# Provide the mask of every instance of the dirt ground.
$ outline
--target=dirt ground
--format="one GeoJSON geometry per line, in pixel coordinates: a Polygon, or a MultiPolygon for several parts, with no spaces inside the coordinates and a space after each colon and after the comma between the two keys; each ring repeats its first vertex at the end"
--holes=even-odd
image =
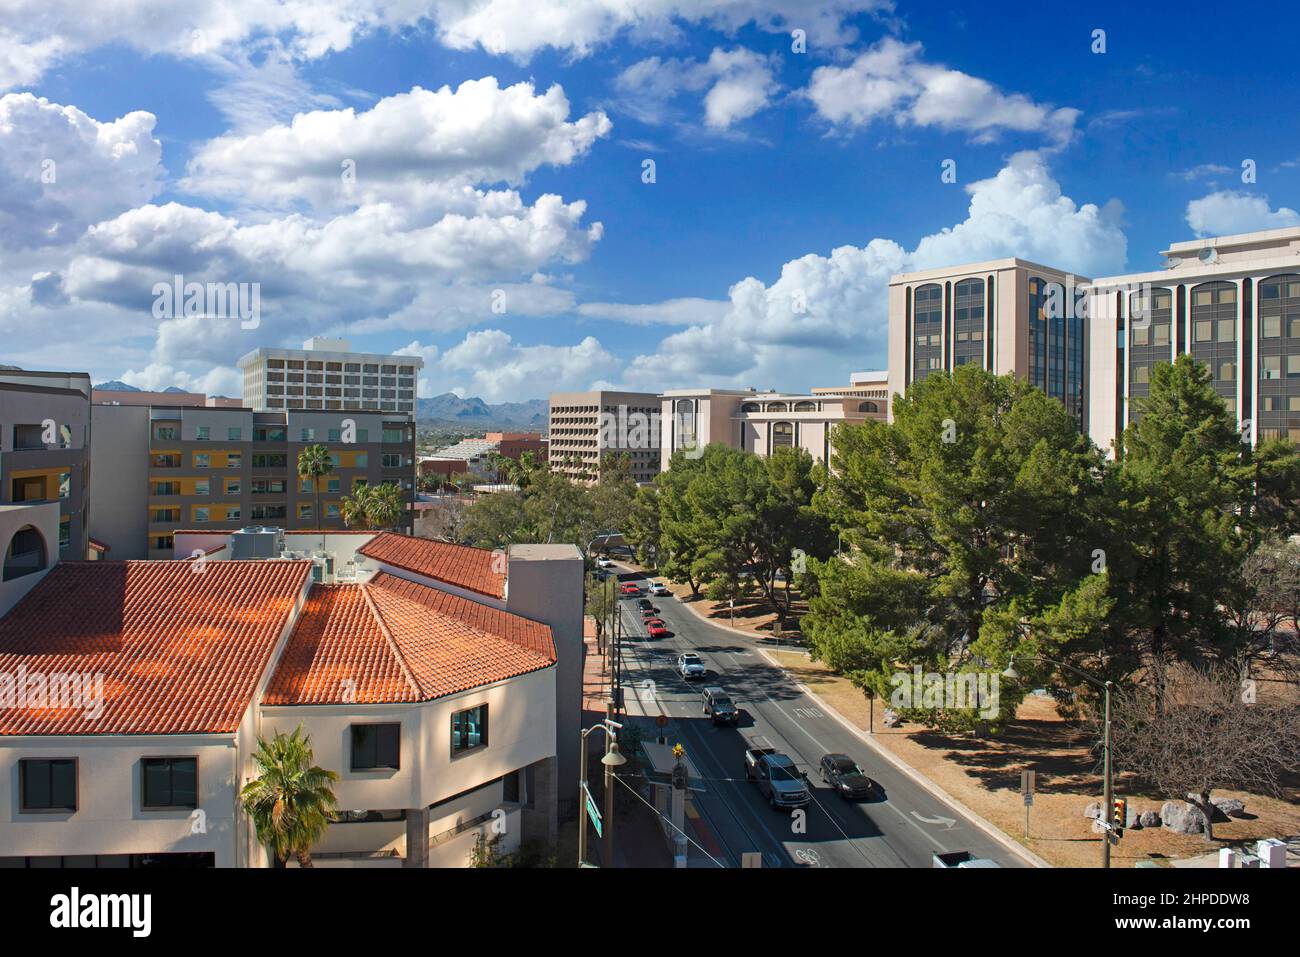
{"type": "MultiPolygon", "coordinates": [[[[1031,696],[1022,704],[1016,720],[998,738],[976,739],[966,735],[948,735],[909,725],[884,730],[882,701],[873,701],[875,740],[953,797],[1055,866],[1080,867],[1101,866],[1101,842],[1082,810],[1091,801],[1102,801],[1102,782],[1096,760],[1090,752],[1088,732],[1059,718],[1052,699],[1031,696]],[[1025,838],[1025,810],[1020,792],[1020,771],[1036,770],[1037,791],[1029,818],[1029,838],[1025,838]]],[[[1215,823],[1215,840],[1209,843],[1200,835],[1177,835],[1162,828],[1127,830],[1112,851],[1112,867],[1130,867],[1140,860],[1168,861],[1202,855],[1268,837],[1290,837],[1300,834],[1300,792],[1290,793],[1290,802],[1241,792],[1215,792],[1214,796],[1243,799],[1249,817],[1215,823]]],[[[770,652],[792,675],[864,731],[869,725],[868,701],[858,688],[800,652],[778,650],[770,652]]],[[[1128,800],[1130,808],[1159,811],[1163,798],[1138,792],[1133,783],[1121,775],[1116,779],[1115,794],[1128,800]]]]}

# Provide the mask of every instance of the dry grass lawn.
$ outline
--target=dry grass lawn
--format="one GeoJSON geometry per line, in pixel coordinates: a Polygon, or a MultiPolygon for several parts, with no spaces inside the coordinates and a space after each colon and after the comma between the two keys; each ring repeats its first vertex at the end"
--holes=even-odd
{"type": "MultiPolygon", "coordinates": [[[[1052,699],[1030,696],[1021,706],[1016,721],[997,738],[979,740],[966,735],[948,735],[909,725],[891,730],[883,728],[883,702],[874,701],[875,741],[979,815],[1053,865],[1073,867],[1100,866],[1101,843],[1082,811],[1088,802],[1102,800],[1102,782],[1086,731],[1059,718],[1052,699]],[[1037,792],[1030,813],[1030,837],[1025,839],[1025,811],[1020,791],[1020,771],[1036,770],[1037,792]]],[[[1215,823],[1215,840],[1207,843],[1202,836],[1177,835],[1162,828],[1129,830],[1112,850],[1112,867],[1130,867],[1140,860],[1164,861],[1197,856],[1262,838],[1300,836],[1300,790],[1291,790],[1289,802],[1247,793],[1217,791],[1214,796],[1241,798],[1250,817],[1215,823]]],[[[798,651],[771,651],[772,656],[796,678],[863,731],[869,727],[868,701],[858,688],[798,651]]],[[[1164,799],[1136,792],[1133,783],[1119,776],[1115,795],[1128,798],[1130,808],[1158,810],[1164,799]]]]}

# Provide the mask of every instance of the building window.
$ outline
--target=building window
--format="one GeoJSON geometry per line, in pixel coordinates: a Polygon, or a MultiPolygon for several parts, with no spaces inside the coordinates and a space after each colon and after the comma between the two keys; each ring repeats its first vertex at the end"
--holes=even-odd
{"type": "Polygon", "coordinates": [[[228,441],[242,441],[242,431],[241,427],[228,427],[228,441]]]}
{"type": "Polygon", "coordinates": [[[143,810],[180,808],[189,809],[197,808],[197,757],[174,757],[170,758],[141,758],[142,779],[141,804],[143,810]]]}
{"type": "Polygon", "coordinates": [[[196,506],[193,510],[193,522],[201,524],[209,522],[209,511],[208,507],[200,507],[196,506]]]}
{"type": "Polygon", "coordinates": [[[397,468],[401,467],[401,455],[393,453],[384,453],[382,457],[382,466],[385,468],[397,468]]]}
{"type": "Polygon", "coordinates": [[[241,479],[228,479],[226,482],[226,495],[239,495],[241,492],[241,479]]]}
{"type": "Polygon", "coordinates": [[[59,499],[65,499],[70,498],[71,472],[63,472],[59,474],[59,499]]]}
{"type": "Polygon", "coordinates": [[[210,437],[210,426],[196,426],[195,441],[207,441],[210,437]]]}
{"type": "Polygon", "coordinates": [[[46,552],[45,541],[35,527],[27,525],[15,532],[5,553],[3,569],[3,580],[8,581],[41,571],[46,565],[46,552]]]}
{"type": "Polygon", "coordinates": [[[315,428],[301,428],[301,442],[315,442],[315,428]]]}
{"type": "Polygon", "coordinates": [[[391,429],[385,428],[382,432],[382,441],[385,443],[401,443],[403,440],[403,433],[401,429],[391,429]]]}
{"type": "Polygon", "coordinates": [[[227,454],[227,460],[226,467],[232,469],[242,468],[242,453],[232,452],[227,454]]]}
{"type": "Polygon", "coordinates": [[[208,453],[193,453],[193,468],[208,468],[209,466],[210,457],[208,453]]]}
{"type": "Polygon", "coordinates": [[[25,812],[54,811],[77,811],[77,759],[20,759],[21,810],[25,812]]]}
{"type": "Polygon", "coordinates": [[[772,448],[792,447],[793,443],[794,428],[792,424],[788,422],[778,422],[773,424],[772,435],[772,448]]]}
{"type": "Polygon", "coordinates": [[[451,719],[451,752],[454,756],[488,745],[488,706],[484,704],[477,707],[454,713],[451,719]]]}
{"type": "Polygon", "coordinates": [[[1281,356],[1260,356],[1261,379],[1280,379],[1282,376],[1282,367],[1281,356]]]}
{"type": "Polygon", "coordinates": [[[206,496],[210,494],[210,483],[208,479],[199,479],[195,481],[195,487],[194,494],[206,496]]]}
{"type": "Polygon", "coordinates": [[[396,770],[400,768],[400,724],[396,723],[386,724],[363,724],[351,726],[351,740],[352,744],[351,767],[352,771],[379,770],[396,770]]]}

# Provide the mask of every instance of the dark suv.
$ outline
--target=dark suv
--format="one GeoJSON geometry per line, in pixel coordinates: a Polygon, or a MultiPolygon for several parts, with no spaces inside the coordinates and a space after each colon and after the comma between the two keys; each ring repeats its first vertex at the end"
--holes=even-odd
{"type": "Polygon", "coordinates": [[[713,686],[703,689],[703,713],[711,715],[714,724],[737,724],[739,712],[736,706],[721,687],[713,686]]]}

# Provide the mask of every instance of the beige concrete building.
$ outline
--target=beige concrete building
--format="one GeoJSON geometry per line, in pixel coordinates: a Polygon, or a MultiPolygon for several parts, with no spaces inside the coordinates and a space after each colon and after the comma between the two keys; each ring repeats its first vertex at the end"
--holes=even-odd
{"type": "Polygon", "coordinates": [[[238,364],[243,373],[243,405],[256,410],[329,410],[356,409],[416,414],[417,373],[423,366],[423,358],[355,352],[347,340],[315,337],[304,342],[302,350],[261,347],[240,358],[238,364]]]}
{"type": "Polygon", "coordinates": [[[1164,251],[1165,269],[1095,279],[1096,298],[1107,308],[1092,310],[1091,351],[1094,357],[1089,394],[1090,435],[1098,445],[1108,449],[1123,429],[1139,415],[1135,401],[1148,394],[1151,366],[1187,352],[1210,368],[1215,388],[1253,444],[1262,439],[1281,437],[1300,442],[1300,226],[1175,243],[1164,251]]]}
{"type": "Polygon", "coordinates": [[[936,370],[952,371],[958,364],[975,363],[998,374],[1016,374],[1064,403],[1084,431],[1088,428],[1087,386],[1089,379],[1088,331],[1084,311],[1070,306],[1078,300],[1088,279],[1015,257],[980,263],[894,275],[889,285],[888,389],[891,399],[936,370]],[[1063,307],[1053,310],[1053,301],[1063,307]]]}
{"type": "Polygon", "coordinates": [[[879,401],[832,394],[788,394],[750,390],[669,390],[661,396],[660,468],[666,470],[675,451],[700,452],[709,444],[716,443],[766,456],[779,447],[798,447],[806,450],[819,462],[829,462],[833,427],[841,423],[860,423],[879,414],[879,401]]]}
{"type": "Polygon", "coordinates": [[[650,482],[660,470],[659,423],[660,397],[652,393],[605,391],[552,393],[549,398],[548,459],[551,469],[579,481],[599,481],[608,454],[625,455],[630,463],[632,477],[637,483],[650,482]]]}
{"type": "Polygon", "coordinates": [[[840,396],[865,400],[858,408],[870,419],[887,420],[889,407],[889,374],[887,370],[872,370],[874,371],[855,372],[850,375],[850,382],[849,386],[827,387],[815,387],[810,390],[813,395],[840,396]]]}

